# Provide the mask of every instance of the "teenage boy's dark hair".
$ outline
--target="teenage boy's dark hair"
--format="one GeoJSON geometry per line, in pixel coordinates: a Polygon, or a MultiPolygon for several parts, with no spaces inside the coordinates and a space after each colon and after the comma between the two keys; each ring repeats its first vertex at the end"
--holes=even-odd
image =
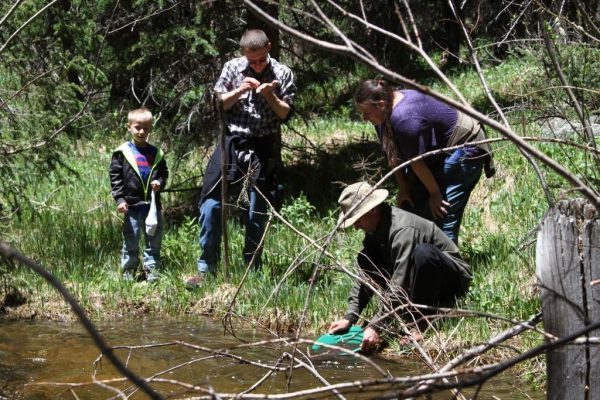
{"type": "Polygon", "coordinates": [[[257,29],[253,29],[245,32],[242,36],[240,40],[240,47],[243,49],[252,51],[262,49],[268,45],[269,40],[265,33],[261,30],[257,29]]]}

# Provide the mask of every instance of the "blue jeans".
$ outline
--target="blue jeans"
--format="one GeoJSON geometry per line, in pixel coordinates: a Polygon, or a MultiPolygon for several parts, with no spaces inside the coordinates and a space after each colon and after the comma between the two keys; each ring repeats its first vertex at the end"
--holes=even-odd
{"type": "MultiPolygon", "coordinates": [[[[200,232],[199,241],[201,253],[197,263],[199,273],[216,272],[217,264],[220,258],[220,247],[222,232],[222,222],[220,193],[214,193],[205,199],[199,206],[200,216],[199,222],[200,226],[200,232]]],[[[267,203],[255,190],[251,189],[248,191],[249,203],[249,208],[246,212],[245,219],[245,226],[246,232],[245,236],[244,255],[243,253],[245,263],[249,264],[255,252],[254,268],[260,267],[262,250],[258,246],[264,232],[266,219],[267,203]]]]}
{"type": "MultiPolygon", "coordinates": [[[[484,163],[482,157],[476,158],[464,158],[462,149],[458,149],[442,162],[432,168],[432,172],[442,192],[443,197],[450,205],[447,209],[448,213],[446,217],[434,221],[451,240],[458,244],[459,230],[466,205],[472,191],[475,187],[480,178],[484,163]]],[[[403,207],[403,208],[427,219],[433,220],[429,206],[429,193],[419,180],[415,179],[415,185],[410,191],[415,208],[403,207]]]]}
{"type": "Polygon", "coordinates": [[[138,268],[139,264],[139,242],[143,234],[144,240],[144,246],[142,262],[143,270],[148,280],[152,281],[157,279],[160,266],[160,253],[162,238],[162,215],[158,211],[158,225],[154,236],[148,236],[145,231],[145,220],[148,214],[150,205],[146,205],[130,206],[125,216],[123,227],[123,242],[121,266],[125,277],[132,277],[138,268]]]}

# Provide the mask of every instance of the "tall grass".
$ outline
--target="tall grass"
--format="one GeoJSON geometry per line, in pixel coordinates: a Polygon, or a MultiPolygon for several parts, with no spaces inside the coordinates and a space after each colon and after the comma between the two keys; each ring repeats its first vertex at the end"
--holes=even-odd
{"type": "MultiPolygon", "coordinates": [[[[95,317],[110,316],[127,312],[165,312],[169,313],[208,312],[214,306],[223,308],[227,297],[220,303],[193,310],[198,300],[216,292],[225,284],[236,285],[246,270],[241,258],[244,238],[242,224],[234,217],[229,226],[231,264],[227,279],[220,274],[196,292],[185,291],[184,279],[195,272],[195,266],[199,251],[197,241],[199,230],[196,215],[186,215],[181,223],[166,225],[162,250],[163,266],[159,283],[155,287],[123,281],[119,270],[122,217],[116,211],[110,192],[107,170],[110,159],[110,150],[99,151],[94,143],[76,149],[72,155],[65,158],[65,162],[76,174],[65,178],[61,171],[51,172],[29,188],[26,197],[29,207],[24,207],[20,218],[12,221],[6,238],[25,254],[36,260],[65,283],[95,317]]],[[[301,249],[307,246],[304,240],[299,238],[282,224],[275,222],[266,241],[264,254],[265,266],[261,271],[251,274],[238,299],[239,314],[269,314],[273,309],[288,315],[291,325],[302,307],[313,263],[319,258],[310,247],[307,251],[307,256],[285,282],[280,279],[301,249]],[[279,283],[280,287],[276,293],[271,292],[279,283]]],[[[334,225],[334,215],[320,220],[305,197],[288,200],[281,211],[285,218],[312,237],[326,235],[334,225]]],[[[55,297],[52,290],[40,278],[20,268],[9,275],[2,276],[32,296],[31,301],[42,304],[55,297]]],[[[326,292],[332,295],[330,276],[321,276],[315,293],[326,292]]],[[[177,196],[165,193],[165,209],[181,200],[177,196]]],[[[339,299],[338,309],[343,305],[343,289],[331,299],[339,299]]],[[[323,315],[314,320],[321,326],[327,318],[323,315]]],[[[317,309],[317,300],[313,300],[309,309],[317,309]]]]}
{"type": "MultiPolygon", "coordinates": [[[[98,152],[94,146],[80,148],[66,163],[77,172],[77,176],[60,180],[51,172],[27,193],[29,205],[20,220],[15,220],[9,228],[9,238],[22,252],[39,261],[74,290],[84,304],[100,316],[123,311],[123,307],[160,312],[177,313],[191,312],[199,299],[218,290],[224,283],[236,286],[245,270],[241,257],[244,237],[242,224],[234,217],[229,227],[231,263],[228,279],[219,274],[198,292],[185,291],[183,283],[184,277],[193,274],[198,253],[198,227],[196,214],[185,215],[183,222],[166,226],[162,248],[163,270],[161,279],[156,287],[121,281],[119,267],[121,240],[121,216],[117,214],[111,197],[106,169],[110,159],[110,151],[98,152]],[[97,296],[101,296],[104,309],[97,309],[90,305],[97,296]]],[[[496,154],[500,177],[481,181],[467,209],[461,233],[461,248],[475,269],[475,282],[463,306],[485,312],[507,314],[516,319],[525,318],[537,309],[537,298],[530,294],[533,283],[533,257],[531,244],[536,226],[546,207],[535,177],[514,148],[506,147],[496,154]]],[[[315,264],[328,265],[329,261],[281,222],[275,221],[265,242],[264,265],[261,271],[252,273],[238,296],[236,312],[248,316],[264,315],[273,310],[288,316],[291,324],[304,307],[307,288],[315,264]],[[282,279],[291,264],[296,266],[286,279],[282,279]]],[[[313,297],[309,303],[309,323],[322,328],[327,322],[342,315],[345,310],[346,295],[351,283],[349,278],[338,272],[327,270],[319,276],[313,297]]],[[[334,226],[337,212],[334,204],[324,212],[318,211],[303,194],[286,200],[280,214],[298,229],[322,244],[334,226]]],[[[360,247],[361,233],[349,230],[337,234],[327,250],[350,267],[360,247]]],[[[50,290],[31,274],[19,269],[16,274],[25,277],[39,297],[50,290]]],[[[176,194],[165,193],[165,208],[180,202],[176,194]]],[[[335,120],[328,125],[335,130],[335,120]]],[[[339,130],[346,131],[342,123],[339,130]]]]}
{"type": "MultiPolygon", "coordinates": [[[[192,211],[166,224],[162,252],[163,266],[159,282],[155,286],[122,281],[119,267],[122,217],[117,213],[111,196],[107,171],[111,149],[118,144],[113,137],[110,143],[82,143],[64,158],[64,163],[76,173],[68,175],[49,172],[28,189],[23,200],[27,205],[18,219],[13,219],[3,235],[24,254],[37,260],[66,284],[95,318],[131,313],[211,313],[216,316],[223,315],[245,271],[242,259],[243,225],[233,217],[228,228],[231,262],[227,277],[221,271],[197,291],[186,291],[183,279],[195,273],[198,254],[197,209],[184,194],[173,192],[163,194],[165,210],[186,204],[192,211]]],[[[461,251],[473,267],[475,279],[467,296],[459,305],[464,308],[523,321],[538,310],[539,302],[535,287],[534,243],[537,226],[548,206],[533,170],[513,145],[495,145],[498,175],[490,180],[481,179],[468,205],[461,230],[461,251]]],[[[341,182],[350,183],[367,172],[359,165],[361,148],[373,159],[380,160],[372,127],[355,118],[321,118],[306,124],[296,121],[283,135],[289,146],[283,154],[289,176],[303,176],[299,181],[285,183],[298,189],[289,192],[280,214],[298,229],[322,244],[335,225],[337,214],[335,202],[341,182]],[[309,141],[312,150],[307,153],[298,153],[309,141]],[[290,175],[295,168],[306,175],[290,175]]],[[[295,327],[304,308],[314,266],[330,266],[330,260],[279,221],[274,221],[265,244],[263,269],[252,272],[238,294],[233,311],[240,319],[283,331],[295,327]]],[[[351,278],[326,267],[318,277],[307,307],[308,328],[314,333],[344,314],[351,278]]],[[[28,294],[31,302],[45,307],[54,292],[37,276],[19,267],[9,273],[0,274],[6,286],[16,287],[28,294]]],[[[362,237],[358,231],[346,230],[335,235],[326,251],[351,268],[362,237]]],[[[505,326],[502,322],[478,318],[469,318],[461,322],[460,341],[478,342],[505,326]]],[[[173,172],[172,183],[179,176],[194,176],[194,169],[205,161],[192,155],[173,172]]],[[[539,146],[562,162],[571,163],[575,160],[585,166],[586,159],[545,144],[539,146]]],[[[466,74],[457,80],[473,96],[479,96],[475,74],[466,74]]],[[[559,177],[549,175],[553,188],[565,185],[559,177]]],[[[456,321],[449,321],[440,328],[451,333],[456,326],[456,321]]],[[[504,67],[495,72],[493,82],[507,82],[498,78],[507,71],[504,67]]],[[[537,132],[537,125],[525,125],[525,134],[537,132]]],[[[514,121],[522,121],[519,115],[513,115],[514,121]]],[[[529,72],[528,65],[519,65],[529,72]]]]}

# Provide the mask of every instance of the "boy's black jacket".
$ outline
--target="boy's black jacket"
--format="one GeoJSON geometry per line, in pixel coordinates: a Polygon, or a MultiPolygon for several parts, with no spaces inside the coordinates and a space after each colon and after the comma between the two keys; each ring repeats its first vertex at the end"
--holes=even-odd
{"type": "Polygon", "coordinates": [[[155,194],[156,201],[158,209],[161,209],[160,192],[165,189],[168,177],[168,169],[165,159],[161,150],[157,148],[155,163],[152,167],[152,170],[147,182],[143,182],[137,170],[137,166],[134,167],[126,158],[121,147],[113,152],[111,163],[109,168],[109,172],[111,184],[111,193],[117,205],[125,201],[129,205],[134,205],[148,203],[150,200],[151,189],[150,182],[157,179],[161,185],[161,190],[155,194]]]}

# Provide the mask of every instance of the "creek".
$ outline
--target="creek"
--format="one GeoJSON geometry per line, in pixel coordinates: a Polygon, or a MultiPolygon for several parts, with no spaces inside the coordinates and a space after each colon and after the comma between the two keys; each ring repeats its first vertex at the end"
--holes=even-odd
{"type": "MultiPolygon", "coordinates": [[[[109,346],[147,346],[134,349],[128,348],[116,349],[115,353],[137,374],[147,377],[160,373],[160,378],[210,388],[219,393],[238,393],[249,388],[262,378],[268,370],[224,356],[215,356],[187,345],[195,345],[213,349],[222,349],[251,361],[272,366],[281,355],[292,350],[278,344],[237,348],[242,342],[230,334],[224,334],[222,323],[205,318],[185,319],[166,319],[151,317],[142,319],[128,319],[103,321],[96,325],[109,346]],[[179,344],[165,345],[175,341],[179,344]]],[[[33,320],[0,320],[0,399],[101,399],[118,398],[115,392],[97,385],[91,385],[92,379],[103,380],[120,377],[108,360],[104,358],[94,369],[94,362],[101,353],[80,323],[33,320]],[[88,383],[82,387],[68,388],[64,383],[88,383]]],[[[367,363],[352,357],[338,356],[312,360],[319,374],[331,384],[378,378],[382,377],[381,373],[367,363]]],[[[270,375],[252,394],[281,394],[323,386],[312,374],[303,369],[296,369],[292,373],[278,372],[270,375]]],[[[527,384],[517,384],[518,380],[508,372],[488,381],[477,395],[477,399],[545,399],[543,392],[534,392],[527,384]]],[[[414,375],[427,372],[419,360],[412,358],[391,360],[376,356],[370,359],[384,370],[397,377],[414,375]]],[[[151,385],[165,397],[181,398],[206,394],[201,392],[191,392],[181,385],[164,382],[151,385]]],[[[270,339],[258,330],[235,330],[237,337],[250,342],[270,339]]],[[[111,382],[110,386],[132,394],[131,385],[126,382],[111,382]]],[[[362,398],[377,398],[382,392],[365,395],[354,392],[346,395],[347,399],[362,398]]],[[[313,394],[298,398],[336,398],[330,393],[318,396],[313,394]]],[[[450,393],[437,393],[433,399],[451,399],[450,393]]],[[[131,399],[143,399],[148,397],[137,391],[131,399]]],[[[468,398],[474,396],[475,388],[465,392],[468,398]]],[[[300,344],[299,349],[305,352],[310,344],[300,344]]],[[[289,360],[285,360],[283,365],[289,365],[289,360]]]]}

